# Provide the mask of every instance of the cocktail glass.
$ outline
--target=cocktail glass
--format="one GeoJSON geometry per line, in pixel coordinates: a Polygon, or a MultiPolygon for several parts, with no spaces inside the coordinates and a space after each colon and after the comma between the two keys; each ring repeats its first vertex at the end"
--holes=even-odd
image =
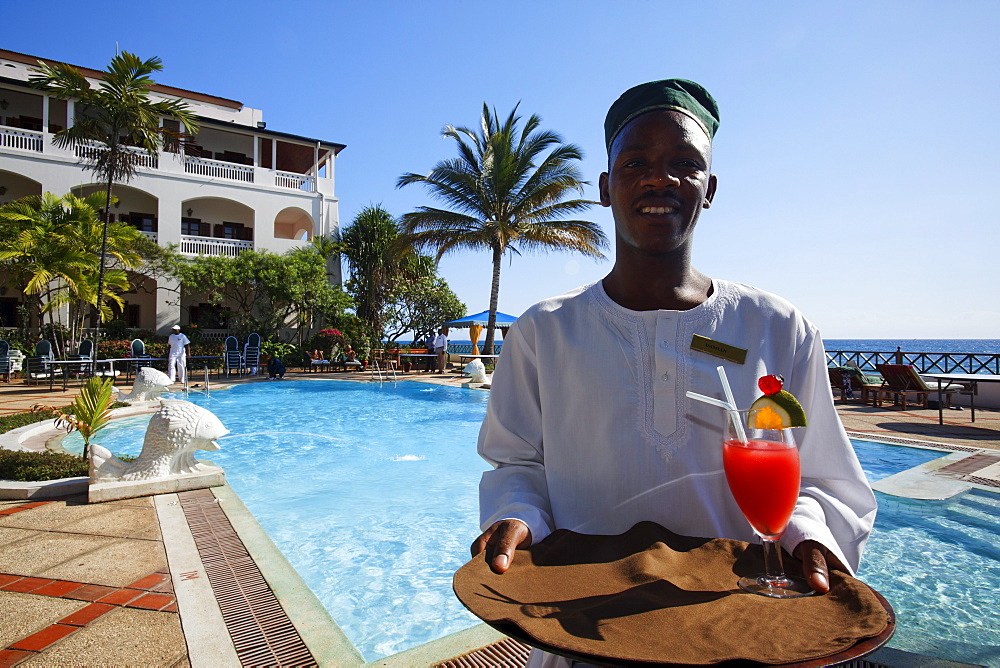
{"type": "Polygon", "coordinates": [[[800,468],[798,452],[790,429],[752,429],[748,427],[753,410],[726,411],[726,427],[723,448],[723,460],[727,481],[739,508],[763,542],[765,573],[741,578],[738,583],[741,588],[751,593],[777,598],[796,598],[814,593],[804,579],[787,576],[783,570],[779,540],[784,532],[797,500],[800,486],[800,468]],[[742,430],[735,423],[739,419],[742,430]]]}

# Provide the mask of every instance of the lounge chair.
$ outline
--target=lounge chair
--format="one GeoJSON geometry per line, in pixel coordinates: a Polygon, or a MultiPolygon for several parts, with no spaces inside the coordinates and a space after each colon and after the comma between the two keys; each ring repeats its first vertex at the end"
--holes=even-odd
{"type": "Polygon", "coordinates": [[[54,370],[46,363],[53,358],[51,343],[46,340],[42,340],[36,343],[34,350],[34,355],[28,357],[25,361],[25,384],[40,384],[46,380],[51,386],[54,375],[54,370]]]}
{"type": "Polygon", "coordinates": [[[80,342],[76,357],[83,359],[93,360],[94,355],[94,345],[93,340],[85,339],[80,342]]]}
{"type": "Polygon", "coordinates": [[[51,343],[47,340],[42,339],[36,343],[34,349],[34,356],[48,358],[53,358],[51,343]]]}
{"type": "Polygon", "coordinates": [[[305,369],[310,372],[315,371],[321,371],[330,370],[331,366],[331,361],[323,358],[323,351],[308,352],[308,362],[309,366],[305,369]]]}
{"type": "Polygon", "coordinates": [[[331,362],[330,371],[342,370],[346,371],[351,370],[361,370],[362,366],[361,362],[356,360],[348,361],[345,353],[339,353],[335,359],[331,362]]]}
{"type": "MultiPolygon", "coordinates": [[[[883,378],[883,385],[875,391],[874,405],[878,406],[882,404],[883,400],[891,397],[894,403],[901,404],[904,411],[907,406],[907,397],[912,394],[916,395],[916,402],[928,407],[930,394],[938,392],[937,387],[928,385],[919,375],[911,365],[889,364],[877,364],[876,368],[883,378]]],[[[956,392],[965,389],[963,385],[955,383],[943,384],[941,390],[947,406],[951,406],[952,395],[956,392]]],[[[943,400],[939,395],[938,400],[943,400]]]]}
{"type": "Polygon", "coordinates": [[[4,374],[6,382],[11,382],[12,366],[13,366],[10,357],[10,350],[9,343],[5,340],[0,340],[0,374],[4,374]]]}
{"type": "Polygon", "coordinates": [[[52,358],[34,355],[25,358],[25,384],[34,385],[41,384],[47,381],[51,386],[54,376],[54,372],[47,362],[52,358]]]}
{"type": "Polygon", "coordinates": [[[859,368],[851,366],[828,367],[829,377],[832,391],[839,392],[842,400],[854,399],[859,393],[862,403],[869,403],[869,397],[876,390],[882,388],[882,379],[878,377],[864,374],[859,368]]]}
{"type": "Polygon", "coordinates": [[[238,374],[242,374],[243,370],[243,359],[238,347],[238,340],[233,336],[228,336],[225,340],[225,348],[224,359],[226,375],[228,376],[234,371],[238,374]]]}
{"type": "Polygon", "coordinates": [[[92,340],[84,339],[79,343],[77,354],[66,357],[68,359],[81,361],[81,365],[72,365],[67,369],[67,373],[74,377],[84,377],[93,374],[93,357],[94,344],[92,340]]]}
{"type": "Polygon", "coordinates": [[[343,353],[339,353],[332,361],[331,359],[330,368],[331,371],[343,370],[347,370],[346,361],[346,355],[343,353]]]}
{"type": "Polygon", "coordinates": [[[255,333],[251,333],[244,348],[244,358],[243,363],[249,374],[256,375],[260,369],[260,357],[261,339],[259,334],[255,333]]]}
{"type": "Polygon", "coordinates": [[[130,345],[131,355],[134,361],[131,363],[130,370],[137,375],[140,368],[152,366],[151,355],[147,354],[145,350],[144,342],[139,339],[133,339],[130,345]]]}

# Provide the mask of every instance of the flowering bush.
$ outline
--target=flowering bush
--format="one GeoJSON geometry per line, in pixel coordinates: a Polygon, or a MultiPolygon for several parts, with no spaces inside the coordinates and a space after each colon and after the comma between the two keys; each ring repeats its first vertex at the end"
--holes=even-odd
{"type": "MultiPolygon", "coordinates": [[[[96,359],[125,358],[131,357],[131,340],[110,340],[99,342],[96,359]]],[[[224,351],[224,343],[220,341],[207,341],[199,343],[192,342],[189,352],[192,357],[203,356],[222,356],[224,351]]],[[[166,358],[169,351],[169,345],[160,337],[155,337],[161,339],[160,341],[145,341],[145,353],[151,357],[158,358],[166,358]]],[[[211,362],[209,366],[214,366],[211,362]]]]}
{"type": "Polygon", "coordinates": [[[323,351],[325,359],[332,360],[335,353],[346,349],[349,343],[342,333],[336,329],[323,329],[316,333],[308,342],[306,348],[310,351],[316,349],[323,351]]]}

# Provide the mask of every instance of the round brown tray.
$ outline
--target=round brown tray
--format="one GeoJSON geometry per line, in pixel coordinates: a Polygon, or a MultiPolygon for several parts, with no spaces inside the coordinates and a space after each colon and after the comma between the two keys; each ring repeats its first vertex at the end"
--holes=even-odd
{"type": "MultiPolygon", "coordinates": [[[[642,522],[620,535],[585,535],[561,529],[527,550],[518,550],[506,575],[492,574],[482,554],[459,569],[454,578],[454,591],[465,607],[492,627],[524,643],[551,653],[593,664],[614,666],[689,665],[761,665],[818,666],[833,665],[862,657],[884,645],[895,632],[895,615],[889,603],[876,590],[843,572],[830,572],[831,594],[783,601],[745,593],[734,584],[738,577],[762,570],[762,546],[739,541],[681,536],[651,522],[642,522]]],[[[792,575],[801,573],[798,562],[788,555],[785,566],[792,575]]]]}
{"type": "MultiPolygon", "coordinates": [[[[836,654],[818,659],[802,662],[779,664],[763,664],[753,661],[739,660],[717,663],[712,665],[726,667],[770,665],[779,665],[789,668],[818,668],[840,665],[866,656],[885,645],[895,632],[896,627],[895,614],[890,604],[879,592],[869,587],[884,608],[889,617],[889,622],[883,632],[876,636],[859,640],[855,645],[836,654]]],[[[495,622],[483,620],[494,629],[532,647],[566,658],[608,668],[650,666],[692,666],[705,664],[683,664],[641,661],[609,662],[608,658],[586,654],[569,653],[564,649],[548,645],[532,637],[515,624],[501,621],[495,622]]]]}

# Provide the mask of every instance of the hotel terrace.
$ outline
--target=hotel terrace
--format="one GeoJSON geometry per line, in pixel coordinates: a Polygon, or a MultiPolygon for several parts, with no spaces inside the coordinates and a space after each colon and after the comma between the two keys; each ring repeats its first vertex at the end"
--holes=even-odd
{"type": "MultiPolygon", "coordinates": [[[[309,244],[314,236],[333,234],[339,227],[338,201],[334,188],[335,159],[345,145],[268,129],[261,111],[230,99],[156,84],[153,98],[182,99],[202,126],[190,145],[152,157],[143,153],[136,177],[127,184],[115,184],[112,214],[129,223],[162,246],[175,245],[184,256],[234,256],[249,248],[280,253],[309,244]]],[[[0,205],[44,192],[85,196],[104,189],[83,163],[88,148],[62,149],[53,144],[53,135],[74,123],[74,102],[56,99],[29,85],[29,79],[41,58],[0,49],[0,205]]],[[[198,295],[185,295],[178,304],[176,281],[146,279],[142,289],[124,295],[126,325],[166,334],[176,322],[187,323],[200,306],[198,295]]],[[[12,326],[20,295],[12,291],[0,296],[0,326],[12,326]]],[[[76,68],[96,86],[102,72],[84,67],[76,68]]],[[[176,120],[163,118],[162,126],[180,130],[176,120]]],[[[339,263],[332,263],[333,280],[340,281],[339,263]]]]}

